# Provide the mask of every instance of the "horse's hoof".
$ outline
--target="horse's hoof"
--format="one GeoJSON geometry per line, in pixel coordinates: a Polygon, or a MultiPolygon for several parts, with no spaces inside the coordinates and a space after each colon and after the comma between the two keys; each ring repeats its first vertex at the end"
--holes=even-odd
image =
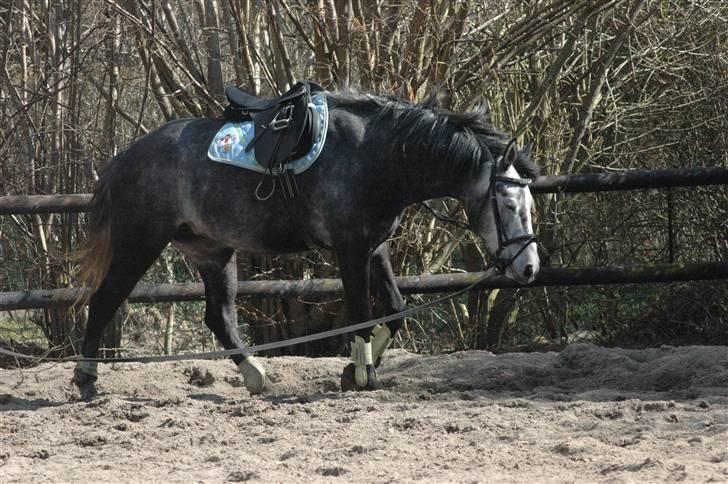
{"type": "Polygon", "coordinates": [[[379,383],[378,379],[374,365],[367,365],[367,383],[365,389],[368,390],[377,390],[381,388],[381,384],[379,383]]]}
{"type": "Polygon", "coordinates": [[[96,386],[94,383],[89,383],[78,386],[81,400],[85,401],[89,401],[95,398],[98,394],[96,386]]]}
{"type": "Polygon", "coordinates": [[[97,377],[89,374],[77,368],[74,371],[74,375],[71,382],[78,387],[81,399],[82,400],[87,401],[92,399],[97,396],[98,393],[96,387],[97,377]]]}
{"type": "Polygon", "coordinates": [[[344,369],[341,376],[341,388],[342,392],[354,391],[359,389],[356,384],[354,378],[355,365],[353,363],[349,363],[344,369]]]}
{"type": "Polygon", "coordinates": [[[355,373],[356,369],[354,364],[352,363],[344,368],[341,378],[341,390],[345,392],[349,391],[376,390],[382,387],[379,383],[374,365],[366,365],[367,382],[363,385],[360,385],[356,380],[355,373]]]}
{"type": "Polygon", "coordinates": [[[238,365],[238,367],[242,375],[247,390],[252,394],[259,394],[264,390],[266,382],[266,373],[264,367],[252,356],[248,356],[245,360],[238,365]]]}

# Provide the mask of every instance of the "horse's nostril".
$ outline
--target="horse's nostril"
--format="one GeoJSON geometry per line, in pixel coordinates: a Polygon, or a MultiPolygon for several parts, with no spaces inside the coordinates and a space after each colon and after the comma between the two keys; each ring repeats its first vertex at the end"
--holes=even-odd
{"type": "Polygon", "coordinates": [[[524,270],[524,276],[529,277],[529,278],[534,275],[534,266],[530,264],[526,266],[524,270]]]}

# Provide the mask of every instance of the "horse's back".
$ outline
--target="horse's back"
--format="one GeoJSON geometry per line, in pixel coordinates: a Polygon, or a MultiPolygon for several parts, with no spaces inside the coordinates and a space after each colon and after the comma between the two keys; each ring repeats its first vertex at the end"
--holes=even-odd
{"type": "Polygon", "coordinates": [[[181,181],[194,175],[190,170],[200,166],[205,157],[206,147],[202,147],[209,141],[220,121],[208,119],[182,119],[168,122],[137,140],[111,161],[104,171],[103,176],[108,184],[114,207],[132,209],[145,208],[152,211],[169,211],[178,204],[177,196],[181,181]]]}
{"type": "Polygon", "coordinates": [[[257,183],[264,182],[263,193],[277,180],[263,177],[260,173],[209,160],[207,153],[214,136],[224,124],[224,120],[200,118],[175,120],[167,123],[132,144],[114,169],[114,197],[118,213],[146,225],[150,221],[188,228],[195,234],[243,251],[275,253],[299,251],[311,246],[326,247],[332,245],[339,232],[353,230],[350,225],[362,224],[366,216],[363,210],[373,203],[370,196],[385,189],[387,170],[372,164],[372,152],[362,153],[364,130],[359,119],[347,111],[332,109],[327,144],[317,162],[305,172],[295,177],[302,193],[292,201],[277,194],[268,200],[260,200],[255,197],[257,183]]]}
{"type": "Polygon", "coordinates": [[[168,220],[178,227],[184,226],[198,236],[219,242],[224,245],[251,252],[268,252],[272,253],[298,251],[305,248],[303,241],[293,228],[286,202],[276,197],[266,202],[255,199],[255,190],[261,174],[229,165],[211,161],[207,155],[209,145],[225,121],[205,118],[170,121],[133,144],[119,171],[127,171],[130,175],[120,175],[118,179],[128,178],[118,186],[127,192],[125,198],[148,216],[168,220]]]}

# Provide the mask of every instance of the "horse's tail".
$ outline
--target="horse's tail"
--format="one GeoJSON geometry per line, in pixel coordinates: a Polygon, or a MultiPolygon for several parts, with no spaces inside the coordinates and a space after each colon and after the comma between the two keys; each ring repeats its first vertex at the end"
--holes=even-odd
{"type": "Polygon", "coordinates": [[[119,160],[123,154],[119,154],[109,162],[102,172],[95,185],[89,216],[87,239],[81,248],[74,255],[73,259],[79,263],[76,276],[77,284],[83,287],[88,287],[92,291],[83,291],[75,302],[74,306],[86,304],[94,292],[98,289],[107,273],[113,256],[111,238],[111,212],[110,179],[112,175],[114,166],[119,160]]]}

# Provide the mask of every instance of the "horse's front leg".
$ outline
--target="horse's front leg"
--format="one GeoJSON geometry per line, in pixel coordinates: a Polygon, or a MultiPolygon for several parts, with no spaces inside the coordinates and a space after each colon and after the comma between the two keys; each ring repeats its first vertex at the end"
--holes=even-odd
{"type": "MultiPolygon", "coordinates": [[[[387,315],[405,310],[405,303],[396,284],[390,258],[389,242],[384,242],[373,252],[371,260],[372,288],[378,300],[382,304],[387,315]]],[[[397,332],[403,324],[404,319],[400,318],[382,325],[375,326],[372,330],[372,356],[375,368],[378,368],[381,363],[383,354],[389,346],[397,332]]]]}
{"type": "MultiPolygon", "coordinates": [[[[351,324],[371,319],[371,308],[369,299],[370,257],[366,247],[357,247],[347,246],[337,250],[348,318],[351,324]]],[[[341,384],[342,391],[357,390],[365,389],[369,390],[379,388],[372,356],[371,331],[368,327],[355,333],[351,342],[351,355],[352,363],[347,366],[342,373],[341,384]]]]}

